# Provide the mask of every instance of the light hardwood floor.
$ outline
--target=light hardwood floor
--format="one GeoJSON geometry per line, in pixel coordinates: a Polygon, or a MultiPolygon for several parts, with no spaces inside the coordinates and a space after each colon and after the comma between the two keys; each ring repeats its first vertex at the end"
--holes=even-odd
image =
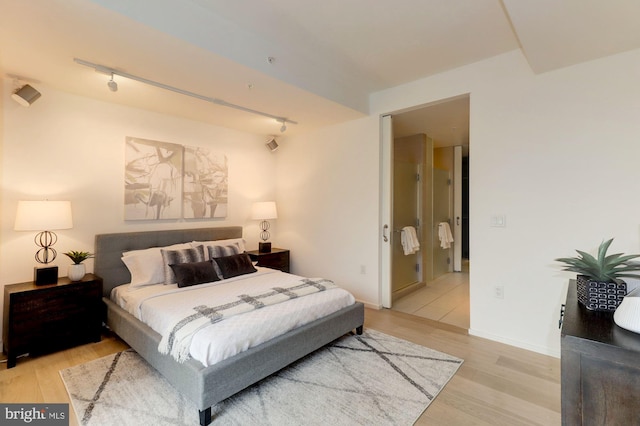
{"type": "Polygon", "coordinates": [[[462,271],[449,273],[442,276],[430,282],[425,286],[393,302],[392,309],[398,311],[449,324],[466,329],[470,329],[469,276],[469,261],[465,260],[462,265],[462,271]]]}
{"type": "MultiPolygon", "coordinates": [[[[557,359],[468,335],[466,331],[460,328],[396,311],[366,309],[364,326],[462,358],[464,362],[456,374],[418,420],[417,425],[493,425],[560,425],[560,363],[557,359]]],[[[16,367],[7,370],[4,363],[0,369],[0,401],[7,403],[20,402],[55,402],[69,403],[68,396],[58,371],[128,348],[126,344],[112,336],[104,336],[102,342],[85,345],[37,358],[20,358],[16,367]]],[[[70,406],[70,425],[77,425],[77,420],[70,406]]]]}

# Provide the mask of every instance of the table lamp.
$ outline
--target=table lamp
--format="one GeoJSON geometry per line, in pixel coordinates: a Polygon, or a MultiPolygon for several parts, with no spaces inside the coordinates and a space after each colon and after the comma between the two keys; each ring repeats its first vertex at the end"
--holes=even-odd
{"type": "Polygon", "coordinates": [[[277,219],[277,214],[276,203],[272,200],[267,202],[257,202],[252,205],[252,218],[255,220],[261,220],[260,227],[261,230],[260,237],[263,241],[259,243],[259,253],[267,253],[271,252],[271,243],[267,241],[271,234],[267,231],[270,227],[269,219],[277,219]]]}
{"type": "Polygon", "coordinates": [[[35,266],[34,271],[34,281],[36,285],[52,284],[57,283],[58,275],[58,267],[49,264],[55,260],[57,253],[53,246],[57,241],[57,236],[52,230],[68,229],[72,228],[72,218],[71,205],[69,201],[19,201],[14,227],[15,231],[39,231],[34,238],[35,244],[40,247],[35,256],[35,261],[45,266],[35,266]]]}

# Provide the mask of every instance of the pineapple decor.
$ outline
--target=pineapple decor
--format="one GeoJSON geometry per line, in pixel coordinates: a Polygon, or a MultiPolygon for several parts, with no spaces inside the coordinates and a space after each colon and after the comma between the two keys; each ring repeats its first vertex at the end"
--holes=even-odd
{"type": "Polygon", "coordinates": [[[578,299],[587,309],[597,311],[614,311],[627,293],[627,285],[621,278],[625,277],[640,278],[640,275],[632,273],[640,270],[640,264],[629,263],[632,259],[640,257],[640,254],[626,255],[620,253],[607,255],[607,251],[613,240],[613,238],[601,243],[598,250],[597,258],[583,251],[576,250],[579,256],[571,258],[559,258],[555,260],[565,264],[564,271],[577,272],[577,291],[578,299]]]}

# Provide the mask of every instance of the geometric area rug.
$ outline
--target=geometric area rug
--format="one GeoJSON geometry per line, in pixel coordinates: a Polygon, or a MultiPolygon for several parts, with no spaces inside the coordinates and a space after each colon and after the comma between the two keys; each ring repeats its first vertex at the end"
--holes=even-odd
{"type": "MultiPolygon", "coordinates": [[[[412,425],[452,377],[462,363],[461,359],[369,329],[361,335],[346,335],[267,378],[220,403],[212,408],[213,425],[412,425]]],[[[187,400],[167,382],[133,350],[128,350],[60,371],[79,422],[82,426],[199,425],[198,409],[192,402],[187,400]]]]}

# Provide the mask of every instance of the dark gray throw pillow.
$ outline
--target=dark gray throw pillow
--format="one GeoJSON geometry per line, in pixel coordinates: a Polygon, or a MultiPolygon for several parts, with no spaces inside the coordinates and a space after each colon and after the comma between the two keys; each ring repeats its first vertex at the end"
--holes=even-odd
{"type": "Polygon", "coordinates": [[[234,255],[216,258],[213,259],[219,267],[222,273],[222,278],[226,279],[241,275],[257,272],[257,270],[253,265],[248,254],[246,253],[242,253],[234,255]]]}
{"type": "MultiPolygon", "coordinates": [[[[240,248],[236,243],[228,245],[223,246],[219,245],[213,246],[209,245],[207,247],[210,259],[214,259],[237,254],[241,253],[240,248]]],[[[220,279],[223,279],[224,277],[217,263],[213,262],[213,266],[220,279]]]]}
{"type": "Polygon", "coordinates": [[[174,264],[169,265],[175,275],[177,284],[180,288],[209,282],[220,281],[214,269],[211,261],[203,261],[201,262],[197,262],[174,264]]]}

